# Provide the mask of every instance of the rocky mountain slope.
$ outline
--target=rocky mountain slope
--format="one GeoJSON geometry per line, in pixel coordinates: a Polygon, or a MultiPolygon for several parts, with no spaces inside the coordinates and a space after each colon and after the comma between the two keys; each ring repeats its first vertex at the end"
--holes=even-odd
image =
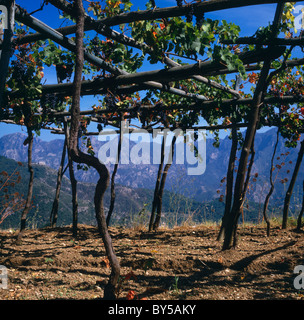
{"type": "MultiPolygon", "coordinates": [[[[115,189],[116,191],[116,201],[111,223],[128,226],[141,225],[145,225],[149,220],[151,207],[151,203],[153,198],[153,189],[133,188],[117,184],[115,189]]],[[[37,227],[44,227],[50,225],[50,215],[55,194],[57,171],[45,165],[34,164],[34,178],[33,201],[31,209],[27,221],[28,228],[37,227]]],[[[216,214],[211,204],[206,208],[203,208],[201,203],[195,201],[178,194],[165,191],[163,200],[164,222],[172,225],[184,221],[190,217],[196,221],[200,221],[204,218],[209,218],[220,219],[223,207],[215,200],[215,206],[219,207],[216,214]],[[204,210],[204,216],[200,213],[204,210]]],[[[5,181],[16,169],[21,178],[20,183],[16,183],[13,187],[8,187],[7,193],[1,187],[0,194],[0,222],[4,203],[8,203],[5,199],[6,194],[10,194],[17,192],[25,198],[27,193],[29,175],[26,162],[21,166],[14,160],[0,156],[0,179],[5,181]],[[3,172],[8,173],[3,180],[3,172]]],[[[78,205],[78,212],[79,224],[96,225],[94,203],[95,183],[78,182],[77,187],[78,205]]],[[[67,177],[63,177],[59,203],[58,226],[68,225],[72,223],[72,195],[70,182],[67,177]]],[[[6,218],[0,225],[0,229],[19,228],[21,210],[6,218]]],[[[105,213],[107,214],[110,203],[110,190],[108,189],[104,198],[105,213]]]]}
{"type": "MultiPolygon", "coordinates": [[[[220,182],[226,175],[227,166],[229,158],[231,142],[228,137],[220,141],[220,148],[213,147],[213,139],[207,139],[206,150],[206,171],[201,175],[194,176],[187,175],[187,169],[186,165],[176,164],[174,160],[167,177],[166,186],[166,190],[177,192],[184,195],[192,197],[197,201],[208,201],[219,197],[219,194],[223,194],[225,185],[220,182]]],[[[276,129],[272,129],[266,132],[257,134],[255,144],[256,155],[252,173],[258,173],[258,177],[251,182],[248,197],[249,199],[258,203],[264,199],[269,189],[269,180],[270,162],[276,138],[276,129]]],[[[119,165],[116,177],[116,182],[121,185],[131,188],[141,188],[154,189],[158,166],[157,164],[135,164],[131,163],[127,165],[119,165]]],[[[291,175],[296,159],[299,147],[294,149],[289,149],[285,147],[283,139],[280,139],[275,159],[275,166],[281,166],[280,170],[276,169],[274,173],[274,178],[276,178],[276,187],[271,202],[277,205],[281,205],[284,194],[288,186],[288,182],[282,183],[280,182],[285,179],[290,179],[291,175]],[[285,156],[288,151],[289,155],[285,156]]],[[[64,140],[58,139],[48,142],[35,138],[33,150],[33,161],[38,164],[42,164],[57,170],[60,160],[64,140]]],[[[17,134],[6,135],[0,139],[0,155],[19,161],[26,161],[27,157],[27,148],[23,146],[23,142],[27,135],[17,134]]],[[[95,169],[90,169],[86,171],[77,170],[76,175],[77,180],[84,182],[93,183],[97,181],[98,177],[95,169]]],[[[301,198],[301,186],[304,176],[304,170],[301,168],[295,191],[295,198],[301,198]]],[[[97,154],[104,142],[100,142],[96,137],[92,137],[91,140],[93,148],[97,154]]],[[[150,155],[152,161],[153,147],[151,143],[150,148],[150,155]]],[[[134,142],[130,142],[130,150],[134,146],[134,142]]],[[[112,171],[114,165],[110,165],[108,170],[112,171]]]]}

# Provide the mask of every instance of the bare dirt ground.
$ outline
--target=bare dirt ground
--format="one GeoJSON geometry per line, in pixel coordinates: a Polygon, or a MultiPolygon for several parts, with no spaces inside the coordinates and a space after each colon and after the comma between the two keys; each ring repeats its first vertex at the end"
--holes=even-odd
{"type": "MultiPolygon", "coordinates": [[[[238,299],[249,300],[284,299],[296,300],[304,299],[304,290],[295,290],[293,283],[296,276],[293,271],[296,265],[304,265],[304,233],[297,233],[293,230],[272,229],[272,234],[269,238],[265,237],[265,228],[259,227],[240,228],[238,248],[223,252],[220,243],[216,241],[218,227],[199,226],[178,228],[150,233],[140,230],[117,228],[110,228],[114,247],[121,264],[121,276],[118,296],[121,300],[127,298],[154,300],[221,300],[225,299],[234,300],[238,299]]],[[[111,272],[102,242],[95,227],[80,225],[78,239],[73,241],[71,227],[34,230],[28,230],[21,245],[15,245],[16,233],[5,231],[0,232],[0,264],[8,267],[8,289],[0,289],[0,300],[24,299],[29,300],[62,299],[100,299],[103,295],[103,289],[111,272]]]]}

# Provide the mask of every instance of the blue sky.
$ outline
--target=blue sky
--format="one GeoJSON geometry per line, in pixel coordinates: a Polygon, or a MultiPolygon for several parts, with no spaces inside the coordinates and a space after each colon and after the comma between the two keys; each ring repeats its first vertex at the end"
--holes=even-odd
{"type": "MultiPolygon", "coordinates": [[[[233,22],[237,24],[241,27],[241,36],[247,36],[251,35],[261,26],[267,26],[272,21],[275,12],[276,4],[265,4],[263,5],[253,6],[219,11],[206,14],[206,17],[222,20],[223,19],[229,22],[233,22]]],[[[57,28],[65,25],[64,20],[58,19],[58,10],[49,4],[45,8],[42,12],[35,13],[34,16],[54,28],[57,28]]],[[[25,8],[29,13],[39,8],[42,1],[40,0],[34,0],[30,1],[26,0],[17,0],[16,2],[21,6],[25,8]]],[[[25,129],[15,125],[0,124],[0,137],[6,134],[17,132],[26,132],[25,129]]],[[[156,0],[156,4],[160,7],[176,6],[176,0],[156,0]]],[[[59,135],[51,135],[47,130],[42,130],[40,138],[44,140],[59,139],[59,135]]],[[[84,98],[82,104],[82,109],[88,109],[97,101],[93,98],[84,98]]],[[[134,5],[132,9],[145,9],[145,1],[133,0],[134,5]]],[[[48,73],[46,72],[47,83],[55,83],[56,80],[52,72],[48,73]]],[[[148,64],[145,68],[149,68],[148,64]]],[[[225,132],[221,135],[224,136],[225,132]]],[[[152,66],[156,68],[158,66],[152,66]]]]}

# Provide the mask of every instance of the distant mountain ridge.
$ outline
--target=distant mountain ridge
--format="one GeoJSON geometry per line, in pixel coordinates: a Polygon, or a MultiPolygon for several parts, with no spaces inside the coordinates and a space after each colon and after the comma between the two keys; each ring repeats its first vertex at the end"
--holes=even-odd
{"type": "MultiPolygon", "coordinates": [[[[224,194],[224,185],[221,185],[221,180],[225,177],[230,153],[231,140],[227,137],[220,141],[220,147],[216,148],[212,146],[213,140],[207,138],[206,166],[206,170],[204,174],[199,176],[187,176],[186,171],[186,166],[173,163],[169,171],[165,188],[192,197],[197,201],[207,201],[218,198],[220,194],[224,194]]],[[[263,133],[257,133],[255,141],[255,147],[256,155],[252,173],[258,173],[257,181],[251,183],[251,188],[247,198],[258,203],[265,200],[264,198],[269,189],[269,182],[270,162],[276,138],[276,128],[263,133]]],[[[119,165],[116,177],[116,182],[121,185],[131,188],[143,188],[154,189],[158,168],[158,165],[153,164],[149,165],[136,165],[131,163],[128,165],[119,165]]],[[[284,163],[277,179],[276,186],[271,202],[281,205],[288,183],[284,185],[278,182],[288,177],[290,179],[296,159],[299,148],[291,149],[285,147],[284,141],[281,137],[277,151],[275,165],[284,163]],[[285,156],[286,152],[290,152],[289,156],[285,156]]],[[[33,162],[45,165],[57,170],[60,160],[63,144],[63,139],[58,139],[47,142],[35,137],[33,148],[33,162]]],[[[0,137],[0,155],[19,161],[27,161],[27,148],[22,144],[26,137],[25,134],[16,133],[0,137]]],[[[98,177],[94,168],[87,171],[77,170],[76,177],[78,181],[93,183],[97,181],[98,177]]],[[[300,183],[304,180],[304,170],[301,168],[295,191],[301,193],[300,183]]],[[[103,142],[98,141],[97,137],[91,137],[92,145],[97,153],[103,142]]],[[[108,166],[111,171],[113,166],[108,166]]]]}
{"type": "MultiPolygon", "coordinates": [[[[117,184],[115,189],[116,191],[116,201],[111,223],[128,226],[133,226],[137,224],[145,224],[149,219],[153,194],[153,190],[149,189],[135,189],[117,184]]],[[[56,185],[57,172],[47,166],[34,164],[34,179],[33,200],[32,207],[27,218],[27,226],[40,228],[50,225],[50,215],[54,198],[56,185]]],[[[183,221],[190,215],[193,220],[199,222],[203,219],[209,219],[220,220],[223,209],[223,205],[216,201],[203,208],[201,203],[192,200],[176,194],[165,191],[163,199],[163,210],[164,222],[168,224],[183,221]],[[178,206],[173,205],[178,203],[178,206]]],[[[79,223],[90,225],[96,225],[94,202],[95,183],[88,183],[78,182],[77,186],[78,208],[78,213],[79,223]]],[[[0,164],[1,172],[5,172],[11,175],[16,168],[21,178],[21,182],[12,187],[8,186],[9,194],[18,192],[21,195],[26,195],[27,191],[29,175],[26,162],[21,166],[14,160],[0,156],[0,164]]],[[[60,195],[57,226],[68,225],[72,223],[72,197],[70,181],[67,177],[63,177],[60,195]]],[[[0,229],[19,228],[21,208],[20,212],[16,212],[7,218],[0,225],[0,229]]],[[[110,202],[110,191],[109,187],[105,194],[104,201],[104,207],[106,216],[108,211],[110,202]]],[[[0,192],[0,219],[2,210],[1,204],[5,196],[2,189],[0,192]]]]}

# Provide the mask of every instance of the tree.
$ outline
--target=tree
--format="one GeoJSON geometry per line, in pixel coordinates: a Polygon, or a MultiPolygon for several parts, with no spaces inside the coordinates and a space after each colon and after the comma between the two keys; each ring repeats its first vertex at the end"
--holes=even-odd
{"type": "Polygon", "coordinates": [[[164,162],[165,154],[165,147],[166,143],[167,131],[164,131],[164,134],[162,138],[161,151],[161,159],[158,170],[155,188],[154,191],[154,195],[152,203],[152,208],[149,225],[149,231],[152,231],[155,219],[155,212],[158,206],[159,200],[159,191],[161,180],[164,162]]]}
{"type": "MultiPolygon", "coordinates": [[[[34,172],[32,164],[33,133],[34,130],[39,131],[41,124],[41,119],[33,119],[33,114],[38,106],[27,99],[37,88],[31,87],[36,84],[38,88],[42,77],[40,71],[41,65],[37,62],[38,52],[38,47],[32,48],[26,45],[19,49],[19,53],[16,60],[12,62],[13,68],[11,71],[11,77],[8,82],[8,86],[20,89],[24,94],[24,98],[17,99],[13,102],[12,106],[14,114],[16,120],[25,125],[28,136],[23,145],[28,146],[28,170],[30,174],[28,186],[28,191],[24,209],[21,216],[21,222],[20,231],[17,238],[17,243],[20,243],[24,234],[26,227],[26,219],[31,206],[33,191],[33,186],[34,172]],[[28,53],[33,49],[33,55],[28,53]]],[[[3,111],[6,108],[2,108],[3,111]]]]}
{"type": "Polygon", "coordinates": [[[107,224],[107,226],[109,226],[111,218],[114,208],[116,196],[115,189],[115,177],[117,172],[118,166],[120,160],[122,143],[123,139],[123,132],[122,123],[123,119],[121,119],[121,123],[120,130],[118,145],[117,152],[117,156],[116,161],[114,165],[114,167],[111,178],[111,196],[110,205],[108,213],[106,222],[107,224]]]}
{"type": "Polygon", "coordinates": [[[112,242],[107,228],[103,205],[103,196],[109,182],[109,174],[106,166],[100,163],[98,159],[81,151],[78,146],[78,137],[80,117],[80,101],[81,85],[84,56],[83,37],[84,39],[84,18],[85,16],[83,6],[81,0],[75,0],[74,5],[76,16],[76,22],[77,26],[76,33],[76,63],[74,81],[73,83],[74,89],[72,100],[71,113],[71,123],[69,145],[69,151],[73,161],[80,163],[84,163],[95,168],[99,174],[100,178],[97,183],[94,199],[96,216],[99,230],[103,240],[108,258],[112,269],[109,281],[104,291],[104,299],[115,299],[115,289],[118,282],[120,271],[119,263],[112,246],[112,242]]]}
{"type": "Polygon", "coordinates": [[[302,227],[302,219],[304,212],[304,180],[303,183],[303,194],[302,205],[301,210],[298,217],[297,222],[297,231],[301,231],[300,230],[302,227]]]}
{"type": "Polygon", "coordinates": [[[302,161],[304,152],[304,140],[300,143],[300,148],[295,166],[289,185],[284,201],[283,216],[282,225],[282,229],[286,229],[287,228],[288,214],[290,202],[295,183],[297,178],[302,161]]]}
{"type": "MultiPolygon", "coordinates": [[[[229,119],[232,121],[231,138],[232,144],[231,142],[231,147],[228,165],[227,171],[226,182],[226,189],[225,208],[222,220],[220,231],[218,235],[217,240],[219,241],[223,240],[224,233],[226,220],[230,212],[231,208],[233,193],[234,178],[235,164],[237,154],[239,139],[238,134],[238,130],[236,126],[237,119],[235,114],[229,119]]],[[[241,78],[237,77],[235,84],[235,90],[239,92],[240,86],[240,82],[241,78]]]]}
{"type": "Polygon", "coordinates": [[[4,3],[7,9],[7,13],[6,17],[7,21],[7,27],[3,21],[4,30],[0,30],[3,32],[2,46],[2,50],[0,50],[0,106],[3,107],[4,99],[3,101],[3,96],[8,69],[9,65],[9,61],[11,57],[11,53],[12,39],[14,31],[14,12],[15,0],[9,0],[4,3]]]}
{"type": "Polygon", "coordinates": [[[277,131],[275,147],[274,146],[273,154],[271,160],[270,173],[269,177],[270,183],[270,189],[267,195],[266,196],[263,209],[263,216],[267,225],[267,232],[266,230],[267,236],[270,236],[270,222],[267,215],[267,210],[270,198],[274,190],[273,172],[275,168],[274,167],[274,159],[279,141],[279,128],[277,131]]]}
{"type": "Polygon", "coordinates": [[[78,229],[78,207],[77,186],[77,181],[75,177],[74,170],[73,160],[70,147],[70,131],[71,129],[69,128],[67,123],[65,121],[64,126],[65,138],[67,142],[68,164],[70,180],[71,184],[72,194],[72,223],[73,237],[75,238],[77,237],[78,229]]]}
{"type": "MultiPolygon", "coordinates": [[[[54,43],[50,42],[48,48],[43,51],[43,60],[44,64],[48,66],[55,65],[57,78],[57,82],[61,84],[66,80],[70,80],[74,68],[72,55],[68,52],[64,52],[58,48],[54,43]]],[[[68,131],[67,121],[68,120],[64,119],[63,124],[65,134],[65,138],[61,158],[60,165],[58,170],[56,190],[51,212],[50,219],[51,227],[55,227],[57,222],[58,215],[59,199],[61,187],[62,178],[67,167],[64,170],[64,166],[66,157],[68,138],[68,131]]],[[[70,177],[72,192],[73,214],[73,234],[75,238],[77,234],[77,218],[78,214],[77,193],[77,182],[74,176],[73,164],[69,155],[68,156],[68,166],[70,173],[70,177]]],[[[47,101],[51,98],[48,94],[43,99],[47,101]]]]}
{"type": "Polygon", "coordinates": [[[155,220],[153,224],[153,230],[157,230],[159,227],[161,218],[162,208],[162,202],[164,189],[166,180],[168,173],[169,170],[172,164],[172,159],[169,158],[173,158],[174,154],[175,144],[177,138],[175,134],[172,139],[171,146],[171,154],[169,157],[167,164],[165,165],[163,171],[159,188],[157,196],[157,214],[155,218],[155,220]]]}
{"type": "Polygon", "coordinates": [[[50,221],[51,227],[55,227],[57,222],[58,215],[59,199],[61,187],[62,178],[64,173],[64,166],[66,154],[67,143],[67,139],[65,138],[63,147],[61,159],[60,164],[57,175],[57,181],[55,195],[53,203],[50,217],[50,221]]]}
{"type": "MultiPolygon", "coordinates": [[[[252,110],[241,153],[234,191],[234,198],[229,218],[226,225],[225,232],[225,236],[223,244],[223,251],[236,245],[236,239],[237,223],[241,212],[244,199],[247,191],[245,177],[246,177],[248,157],[250,153],[253,149],[254,139],[258,124],[259,121],[260,107],[262,105],[267,83],[272,79],[268,79],[271,63],[271,59],[266,59],[264,62],[253,97],[252,110]]],[[[276,37],[278,30],[278,26],[280,22],[284,7],[284,4],[278,4],[273,24],[272,23],[271,34],[272,38],[276,37]]]]}
{"type": "Polygon", "coordinates": [[[33,134],[31,129],[27,126],[28,132],[28,138],[25,140],[24,145],[28,144],[28,170],[30,174],[28,186],[28,192],[27,194],[25,206],[21,216],[21,222],[20,231],[17,238],[17,243],[21,243],[22,238],[24,234],[26,227],[26,219],[28,214],[31,207],[32,198],[33,194],[33,186],[34,172],[32,164],[32,158],[33,138],[33,134]]]}

